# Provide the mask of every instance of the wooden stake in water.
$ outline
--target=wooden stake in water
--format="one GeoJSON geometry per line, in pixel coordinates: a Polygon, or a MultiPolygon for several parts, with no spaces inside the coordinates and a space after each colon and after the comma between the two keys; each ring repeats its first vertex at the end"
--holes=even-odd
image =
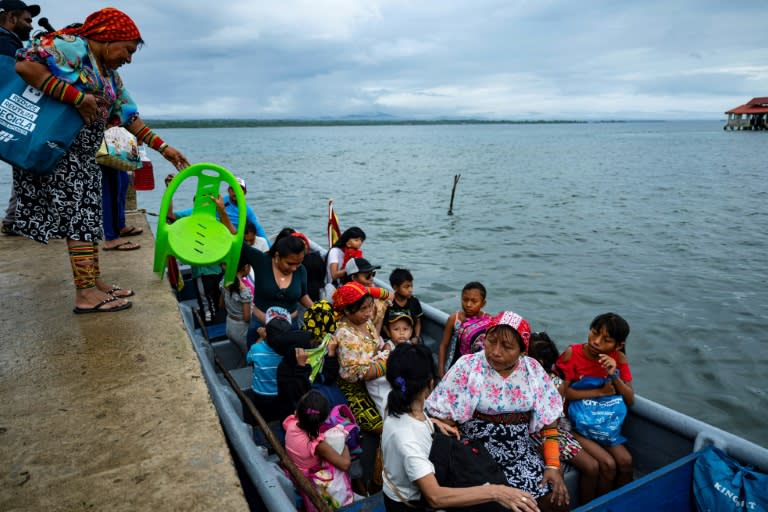
{"type": "Polygon", "coordinates": [[[455,195],[456,188],[460,179],[461,175],[459,173],[458,175],[454,175],[454,179],[451,196],[449,209],[448,211],[448,215],[453,215],[453,207],[455,195]]]}

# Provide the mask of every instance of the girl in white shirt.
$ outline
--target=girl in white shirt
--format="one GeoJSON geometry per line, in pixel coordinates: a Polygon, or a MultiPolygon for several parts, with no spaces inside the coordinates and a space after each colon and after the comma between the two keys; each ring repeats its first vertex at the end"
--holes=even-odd
{"type": "MultiPolygon", "coordinates": [[[[353,257],[362,257],[362,253],[361,248],[366,238],[365,232],[360,227],[350,227],[342,233],[340,237],[326,255],[326,283],[336,287],[342,278],[346,276],[344,268],[347,261],[353,257]]],[[[328,289],[326,292],[326,300],[332,296],[333,290],[328,289]]]]}

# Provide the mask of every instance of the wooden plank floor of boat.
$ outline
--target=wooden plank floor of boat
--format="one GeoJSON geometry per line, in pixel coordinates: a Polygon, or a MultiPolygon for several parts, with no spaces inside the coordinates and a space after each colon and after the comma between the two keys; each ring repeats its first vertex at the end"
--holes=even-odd
{"type": "Polygon", "coordinates": [[[115,313],[75,315],[72,277],[64,241],[53,241],[47,246],[19,237],[0,236],[0,315],[0,475],[0,510],[248,510],[247,504],[196,357],[179,316],[177,304],[167,282],[151,272],[154,241],[142,213],[129,213],[128,224],[144,228],[144,233],[129,239],[141,244],[141,250],[100,252],[101,269],[106,281],[136,290],[132,309],[115,313]]]}

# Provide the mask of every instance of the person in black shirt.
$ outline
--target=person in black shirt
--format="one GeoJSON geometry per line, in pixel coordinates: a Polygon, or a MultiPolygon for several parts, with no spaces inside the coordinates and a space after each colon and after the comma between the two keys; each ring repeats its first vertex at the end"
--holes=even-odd
{"type": "Polygon", "coordinates": [[[385,333],[387,338],[391,338],[391,334],[388,330],[388,326],[390,321],[390,315],[400,311],[405,312],[413,319],[413,332],[411,340],[412,343],[420,343],[422,326],[421,319],[423,312],[419,299],[413,296],[413,276],[409,270],[401,268],[396,268],[390,275],[389,280],[394,292],[394,300],[387,310],[383,327],[385,333]]]}

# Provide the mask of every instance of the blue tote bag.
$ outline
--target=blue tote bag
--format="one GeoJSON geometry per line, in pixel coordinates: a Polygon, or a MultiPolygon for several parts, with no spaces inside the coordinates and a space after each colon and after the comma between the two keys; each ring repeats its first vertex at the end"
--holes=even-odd
{"type": "MultiPolygon", "coordinates": [[[[611,447],[626,442],[626,438],[621,435],[621,429],[628,412],[626,404],[622,396],[618,394],[570,401],[568,408],[568,416],[575,431],[584,436],[597,442],[602,445],[611,447]]],[[[594,389],[602,387],[606,379],[593,377],[585,377],[572,383],[571,387],[575,389],[594,389]]]]}
{"type": "Polygon", "coordinates": [[[768,510],[768,475],[754,470],[741,464],[716,447],[710,446],[701,452],[694,466],[693,479],[693,492],[698,512],[747,512],[768,510]]]}
{"type": "Polygon", "coordinates": [[[0,56],[0,114],[0,159],[24,171],[37,175],[51,175],[56,165],[72,143],[83,126],[83,120],[79,113],[73,106],[53,99],[26,83],[15,71],[15,59],[5,56],[0,56]]]}

